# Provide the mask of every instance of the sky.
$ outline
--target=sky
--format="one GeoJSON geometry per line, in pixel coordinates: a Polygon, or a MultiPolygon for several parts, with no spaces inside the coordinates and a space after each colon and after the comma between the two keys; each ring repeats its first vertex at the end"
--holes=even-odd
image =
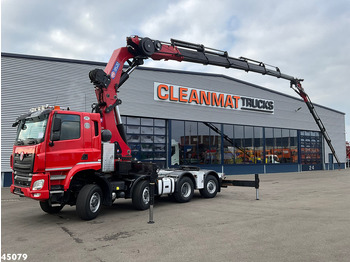
{"type": "MultiPolygon", "coordinates": [[[[350,0],[266,0],[262,1],[254,0],[155,0],[151,1],[133,0],[102,0],[98,1],[86,0],[1,0],[1,52],[85,60],[101,62],[107,62],[114,49],[125,46],[127,36],[136,35],[169,42],[172,38],[205,45],[205,46],[227,51],[231,57],[246,57],[279,67],[282,73],[304,79],[303,86],[313,102],[342,112],[346,114],[346,139],[350,142],[350,105],[348,81],[350,73],[350,0]]],[[[222,74],[233,77],[293,96],[299,97],[290,87],[287,81],[257,74],[211,66],[205,66],[188,63],[150,61],[143,66],[222,74]]]]}

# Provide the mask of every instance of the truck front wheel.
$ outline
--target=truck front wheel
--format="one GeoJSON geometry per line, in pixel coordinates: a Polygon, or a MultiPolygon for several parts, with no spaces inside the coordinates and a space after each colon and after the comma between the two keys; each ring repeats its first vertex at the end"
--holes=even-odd
{"type": "Polygon", "coordinates": [[[173,195],[176,201],[180,203],[182,203],[189,202],[192,198],[194,194],[194,185],[192,180],[188,177],[182,177],[177,186],[178,187],[176,191],[173,195]]]}
{"type": "Polygon", "coordinates": [[[58,206],[54,206],[50,205],[49,201],[45,200],[47,201],[40,201],[40,206],[43,211],[49,214],[56,214],[60,212],[64,206],[64,204],[62,204],[58,206]]]}
{"type": "Polygon", "coordinates": [[[216,196],[218,191],[218,182],[216,178],[212,175],[208,175],[205,180],[204,188],[202,189],[200,189],[200,193],[203,197],[208,198],[212,198],[216,196]]]}
{"type": "Polygon", "coordinates": [[[149,208],[150,204],[150,199],[149,182],[145,180],[141,180],[143,181],[138,182],[135,187],[133,191],[132,198],[132,203],[136,210],[145,210],[149,208]]]}
{"type": "Polygon", "coordinates": [[[102,200],[102,193],[101,189],[98,185],[92,184],[88,184],[83,187],[80,191],[77,198],[76,205],[76,211],[79,217],[84,220],[91,220],[97,217],[101,208],[102,200]]]}

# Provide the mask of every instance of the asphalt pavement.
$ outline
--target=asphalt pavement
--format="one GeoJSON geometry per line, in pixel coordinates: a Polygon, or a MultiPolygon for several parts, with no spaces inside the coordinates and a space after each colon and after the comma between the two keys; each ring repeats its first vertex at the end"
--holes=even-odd
{"type": "MultiPolygon", "coordinates": [[[[255,188],[234,187],[224,188],[214,199],[204,199],[197,192],[191,202],[182,204],[177,203],[166,197],[157,200],[154,209],[154,224],[148,224],[149,218],[148,211],[134,211],[130,200],[117,200],[112,207],[104,207],[98,217],[91,221],[83,221],[78,218],[74,207],[66,206],[58,215],[50,215],[43,212],[36,201],[10,194],[9,188],[1,188],[1,255],[23,254],[27,255],[26,261],[96,261],[100,262],[131,261],[205,261],[266,261],[270,262],[293,261],[326,261],[350,261],[350,169],[330,171],[316,171],[297,173],[285,173],[260,175],[260,200],[255,200],[255,188]]],[[[234,179],[254,179],[254,175],[234,176],[234,179]]]]}

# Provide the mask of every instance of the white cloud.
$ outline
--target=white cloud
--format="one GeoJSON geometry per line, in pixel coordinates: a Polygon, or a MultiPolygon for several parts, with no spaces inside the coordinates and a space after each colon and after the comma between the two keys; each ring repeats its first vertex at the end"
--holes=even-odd
{"type": "Polygon", "coordinates": [[[146,35],[159,39],[163,39],[175,38],[187,41],[196,42],[200,43],[204,42],[208,45],[212,45],[214,46],[221,41],[223,41],[227,32],[226,23],[230,17],[229,13],[225,12],[225,3],[228,1],[224,1],[219,5],[212,5],[208,6],[205,1],[195,0],[189,1],[183,0],[170,4],[165,11],[159,10],[153,19],[146,19],[145,23],[141,26],[141,32],[146,35]]]}

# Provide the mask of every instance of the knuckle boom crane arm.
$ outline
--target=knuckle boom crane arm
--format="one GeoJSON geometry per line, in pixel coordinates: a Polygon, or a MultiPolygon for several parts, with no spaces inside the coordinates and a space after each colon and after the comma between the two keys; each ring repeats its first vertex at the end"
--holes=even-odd
{"type": "Polygon", "coordinates": [[[127,37],[127,46],[115,50],[104,70],[98,69],[93,70],[89,74],[91,82],[95,85],[95,93],[97,97],[98,103],[94,105],[93,110],[100,113],[103,120],[102,127],[111,131],[112,135],[111,142],[118,142],[120,149],[120,155],[122,159],[127,159],[131,158],[131,151],[127,144],[118,106],[121,102],[117,95],[118,89],[129,77],[136,67],[143,64],[144,59],[150,58],[154,60],[173,60],[181,62],[184,61],[209,65],[213,65],[227,68],[231,68],[268,75],[279,78],[285,79],[290,81],[290,87],[303,99],[325,139],[339,166],[340,162],[337,156],[328,134],[309,97],[305,92],[301,84],[303,80],[281,73],[278,67],[274,67],[260,62],[242,57],[238,58],[229,57],[227,52],[205,47],[201,45],[173,39],[172,38],[170,43],[136,36],[127,37]],[[126,62],[130,65],[124,72],[123,68],[126,62]]]}

